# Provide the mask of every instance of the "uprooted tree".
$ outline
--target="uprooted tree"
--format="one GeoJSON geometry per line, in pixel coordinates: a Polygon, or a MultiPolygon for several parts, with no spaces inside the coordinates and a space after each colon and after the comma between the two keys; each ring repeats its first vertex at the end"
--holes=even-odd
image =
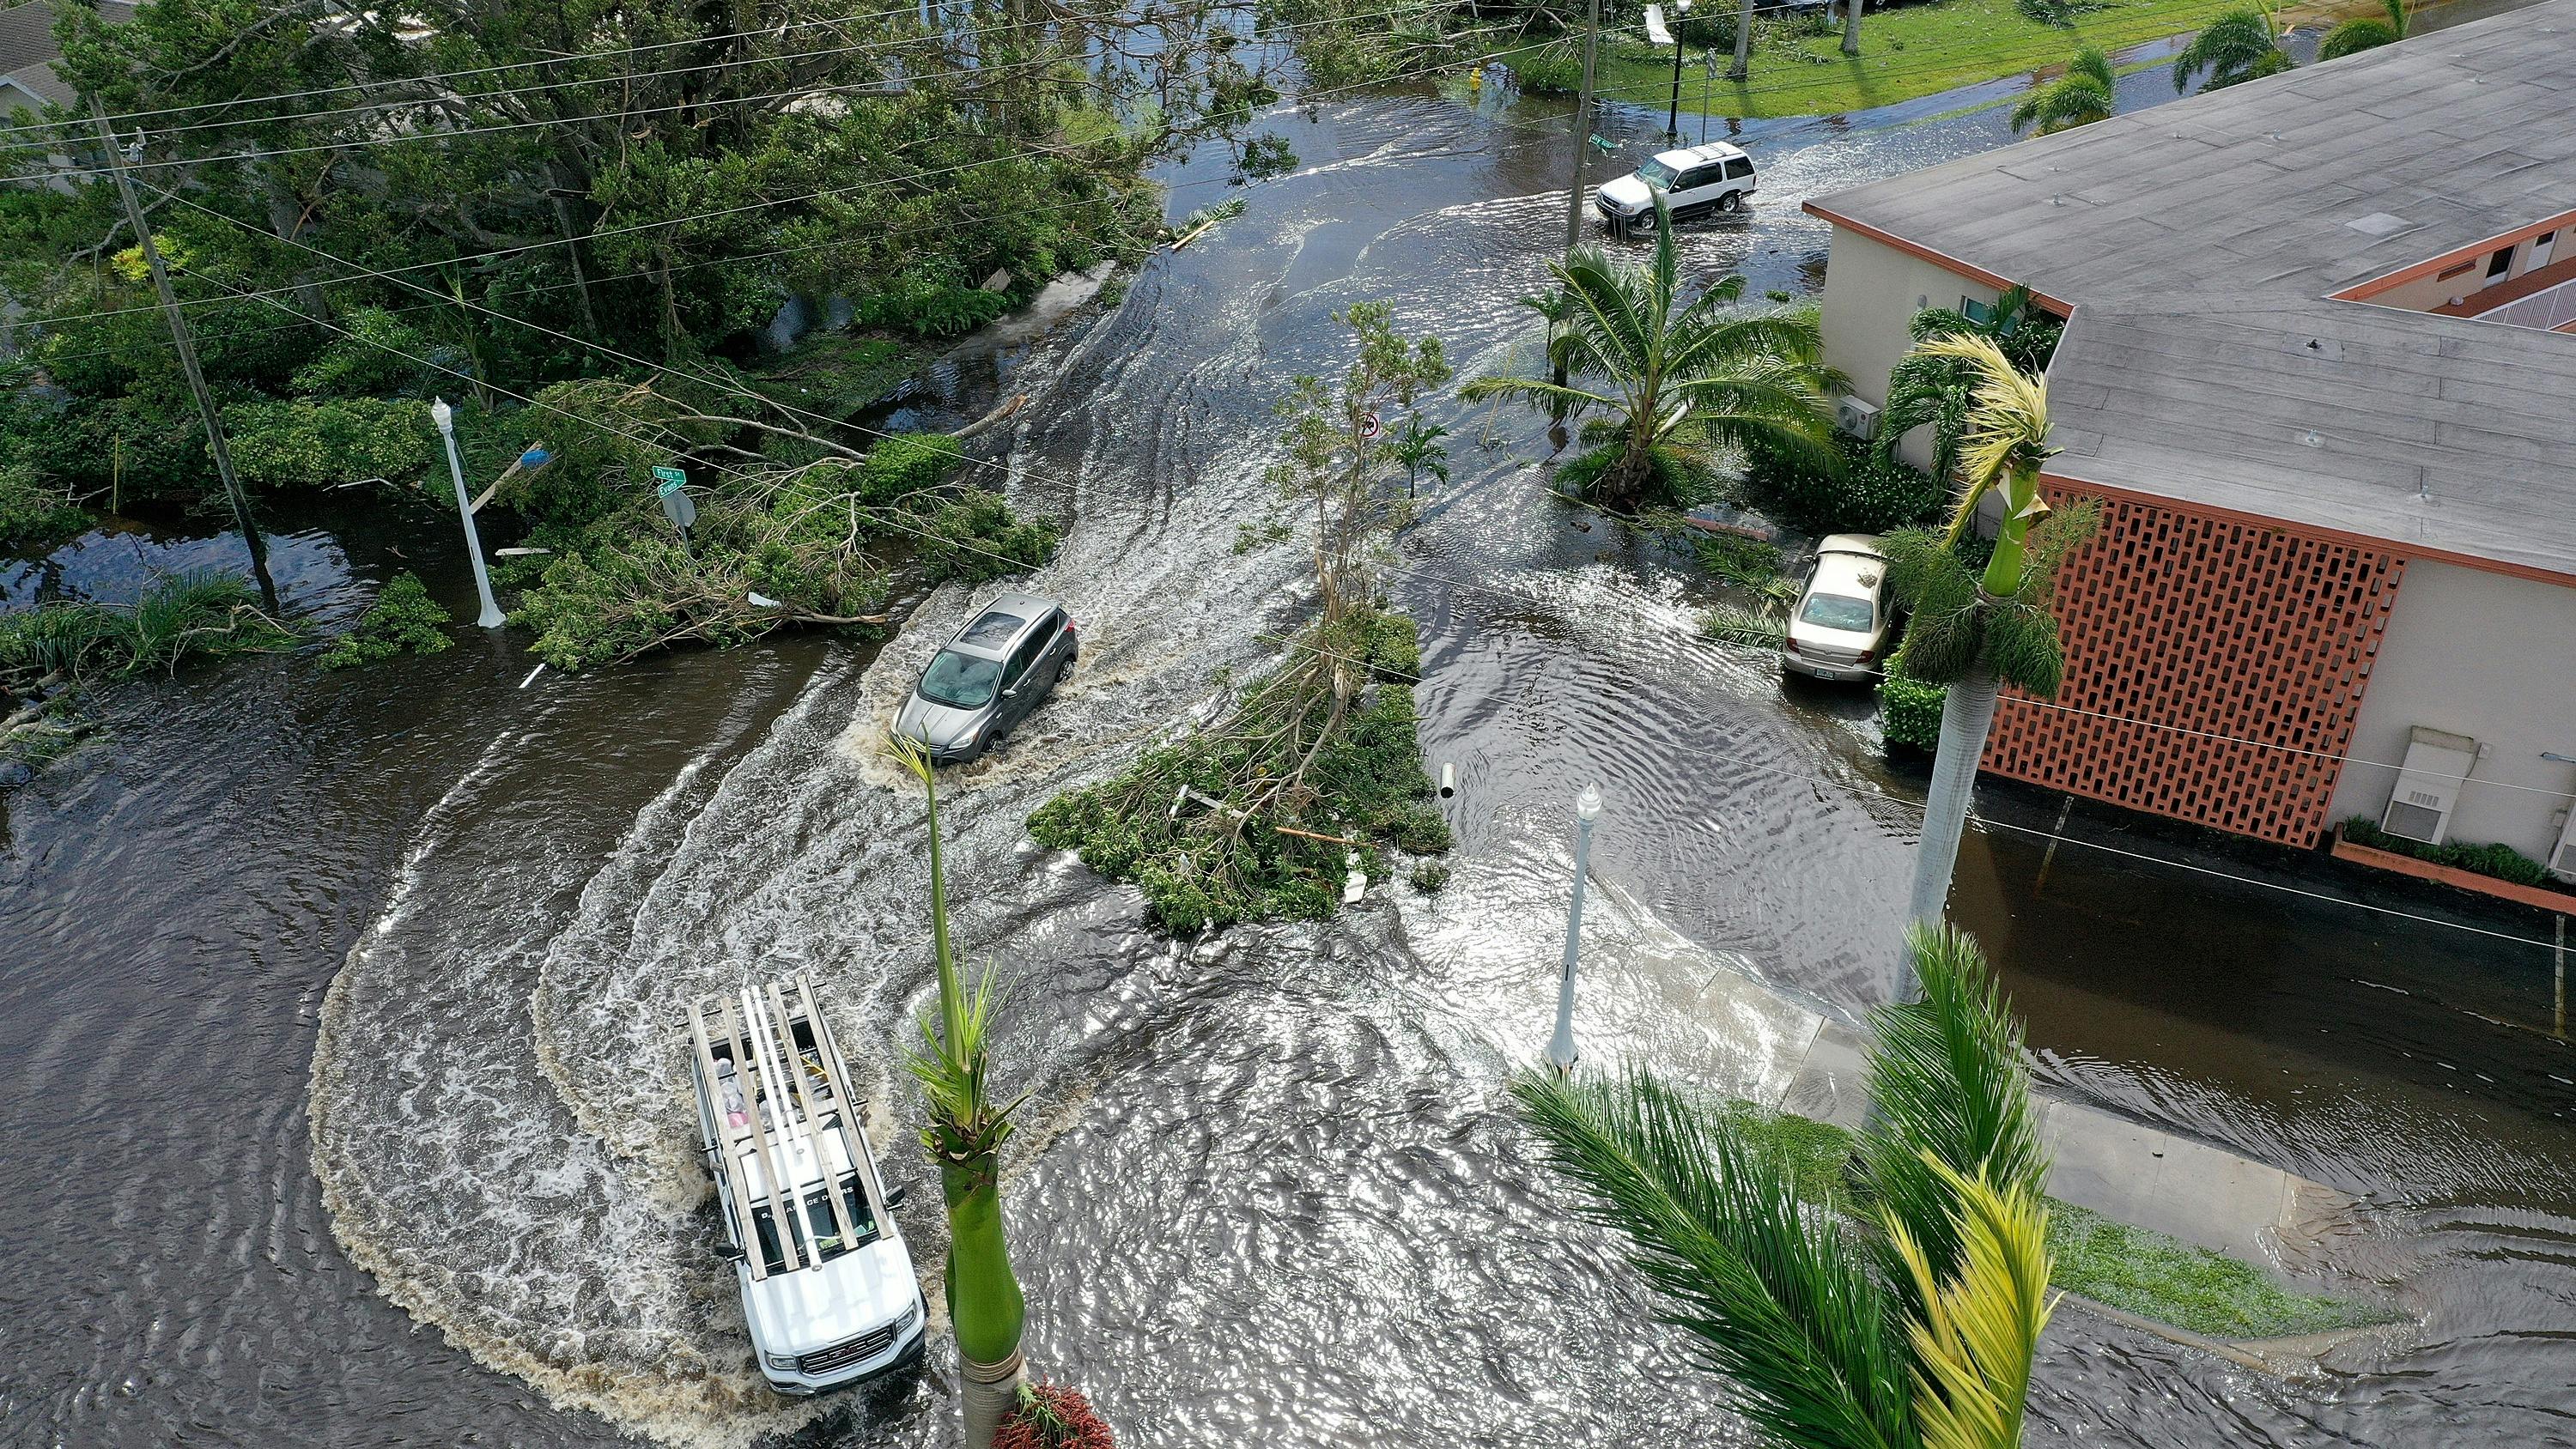
{"type": "Polygon", "coordinates": [[[1248,919],[1330,915],[1353,864],[1374,878],[1387,872],[1386,848],[1428,854],[1448,849],[1447,824],[1422,801],[1431,791],[1420,758],[1411,688],[1420,660],[1413,621],[1384,607],[1379,567],[1415,506],[1404,494],[1384,417],[1446,382],[1451,373],[1437,338],[1409,340],[1395,330],[1389,306],[1369,302],[1346,313],[1359,355],[1338,382],[1299,376],[1282,404],[1284,460],[1269,472],[1285,511],[1311,530],[1317,589],[1316,616],[1281,642],[1286,657],[1239,691],[1217,721],[1145,752],[1126,772],[1058,797],[1031,816],[1030,832],[1043,846],[1077,849],[1093,870],[1143,888],[1154,920],[1183,931],[1248,919]]]}

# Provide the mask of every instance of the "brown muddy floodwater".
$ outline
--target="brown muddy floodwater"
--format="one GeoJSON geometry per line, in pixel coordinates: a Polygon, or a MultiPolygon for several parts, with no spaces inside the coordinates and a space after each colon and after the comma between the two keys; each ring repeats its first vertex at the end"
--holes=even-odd
{"type": "MultiPolygon", "coordinates": [[[[1023,840],[1025,813],[1204,701],[1216,670],[1253,665],[1298,598],[1296,549],[1235,553],[1235,525],[1263,511],[1271,404],[1287,375],[1339,365],[1334,309],[1380,297],[1474,372],[1529,355],[1516,310],[1561,227],[1556,116],[1393,97],[1284,123],[1308,170],[1253,192],[1248,214],[1145,269],[1105,320],[1031,345],[1012,377],[1032,402],[981,442],[1018,498],[1071,520],[1065,553],[1038,577],[1083,623],[1085,671],[1003,754],[948,787],[964,939],[1018,984],[1002,1059],[1037,1092],[1006,1194],[1040,1371],[1085,1385],[1132,1446],[1694,1446],[1743,1440],[1599,1235],[1577,1227],[1500,1106],[1499,1083],[1545,1039],[1568,868],[1566,803],[1586,779],[1609,788],[1577,1029],[1592,1061],[1635,1055],[1724,1088],[1761,1077],[1772,1045],[1697,1007],[1715,972],[1741,971],[1838,1010],[1871,1001],[1899,922],[1921,786],[1882,762],[1865,696],[1781,685],[1764,659],[1695,640],[1696,575],[1543,497],[1529,420],[1446,405],[1456,481],[1406,543],[1393,591],[1425,624],[1427,749],[1461,768],[1455,884],[1436,899],[1383,890],[1341,921],[1170,943],[1139,930],[1135,899],[1023,840]]],[[[31,1445],[337,1446],[954,1442],[945,1370],[799,1411],[761,1393],[692,1177],[674,1027],[680,1002],[743,971],[812,966],[896,1117],[915,1110],[895,1064],[926,992],[920,808],[865,751],[910,670],[968,601],[943,590],[884,652],[810,637],[521,686],[524,640],[471,634],[451,653],[336,677],[278,658],[108,695],[112,739],[0,800],[0,1441],[31,1445]]],[[[2551,1017],[2549,952],[2454,927],[2545,937],[2547,925],[2331,876],[2322,886],[2435,918],[2385,917],[2269,889],[2295,863],[2076,809],[2051,860],[2059,801],[1993,788],[1962,867],[1959,911],[2003,962],[2049,1082],[2111,1109],[2201,1135],[2362,1195],[2370,1232],[2339,1249],[2325,1281],[2406,1313],[2297,1380],[2268,1379],[2066,1312],[2044,1345],[2030,1442],[2155,1446],[2576,1442],[2576,1058],[2551,1017]],[[2213,877],[2106,853],[2098,844],[2208,867],[2213,877]]],[[[1995,112],[1917,123],[1908,112],[1757,129],[1762,205],[1689,234],[1694,271],[1746,270],[1755,289],[1810,287],[1825,244],[1801,197],[2001,142],[1995,112]]],[[[465,581],[433,518],[359,516],[356,504],[280,542],[295,606],[327,621],[407,564],[458,603],[465,581]]],[[[129,588],[154,558],[224,546],[102,537],[0,589],[129,588]]],[[[1212,157],[1178,172],[1180,210],[1222,193],[1212,157]]],[[[904,1224],[935,1263],[937,1194],[915,1191],[904,1224]]]]}

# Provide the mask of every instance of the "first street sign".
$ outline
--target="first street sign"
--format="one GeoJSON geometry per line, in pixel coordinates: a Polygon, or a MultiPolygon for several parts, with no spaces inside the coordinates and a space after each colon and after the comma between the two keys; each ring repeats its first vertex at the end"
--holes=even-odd
{"type": "Polygon", "coordinates": [[[686,484],[686,475],[678,468],[666,466],[655,466],[650,470],[657,481],[657,496],[667,498],[686,484]]]}

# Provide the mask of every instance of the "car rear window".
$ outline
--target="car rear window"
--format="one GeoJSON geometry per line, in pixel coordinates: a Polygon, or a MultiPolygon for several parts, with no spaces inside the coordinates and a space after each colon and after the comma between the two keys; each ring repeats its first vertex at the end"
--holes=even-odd
{"type": "Polygon", "coordinates": [[[1856,632],[1867,632],[1874,624],[1874,605],[1869,599],[1826,593],[1816,593],[1809,596],[1800,613],[1801,621],[1818,627],[1856,632]]]}
{"type": "Polygon", "coordinates": [[[934,657],[919,683],[918,692],[931,702],[957,708],[979,708],[993,700],[1002,672],[1002,661],[965,654],[953,649],[943,649],[934,657]]]}
{"type": "Polygon", "coordinates": [[[1027,621],[1020,617],[997,610],[987,612],[975,620],[959,637],[958,642],[979,647],[998,650],[1007,645],[1027,621]]]}

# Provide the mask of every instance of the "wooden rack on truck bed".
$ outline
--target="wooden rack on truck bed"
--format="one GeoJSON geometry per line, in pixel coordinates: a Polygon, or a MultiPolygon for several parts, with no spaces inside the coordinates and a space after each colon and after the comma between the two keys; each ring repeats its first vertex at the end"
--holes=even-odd
{"type": "MultiPolygon", "coordinates": [[[[701,998],[689,1007],[698,1069],[706,1086],[714,1137],[708,1148],[722,1157],[732,1180],[745,1186],[738,1207],[745,1218],[756,1218],[754,1201],[765,1194],[772,1230],[764,1233],[756,1220],[731,1223],[753,1279],[769,1277],[773,1255],[792,1273],[812,1260],[800,1219],[809,1192],[821,1192],[842,1245],[861,1241],[856,1224],[872,1221],[857,1175],[863,1149],[845,1060],[815,1000],[807,973],[800,971],[781,982],[701,998]]],[[[823,1222],[809,1224],[819,1239],[823,1222]]]]}

